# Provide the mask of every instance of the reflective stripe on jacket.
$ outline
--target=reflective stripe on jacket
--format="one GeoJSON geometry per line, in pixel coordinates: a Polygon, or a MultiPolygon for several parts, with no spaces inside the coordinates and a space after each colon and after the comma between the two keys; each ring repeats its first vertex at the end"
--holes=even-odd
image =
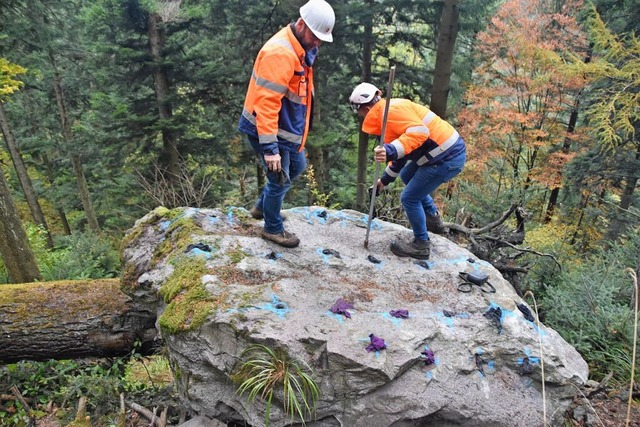
{"type": "Polygon", "coordinates": [[[245,100],[243,111],[238,126],[239,131],[257,137],[265,154],[275,154],[279,152],[277,142],[287,143],[298,152],[303,150],[310,124],[313,94],[313,76],[311,67],[316,51],[306,52],[295,37],[291,24],[278,32],[261,48],[255,61],[245,100]]]}
{"type": "MultiPolygon", "coordinates": [[[[438,116],[426,107],[405,99],[392,99],[390,104],[386,129],[383,141],[388,158],[391,162],[385,171],[385,185],[394,180],[408,160],[413,160],[419,165],[430,163],[437,163],[455,155],[466,149],[463,140],[453,126],[438,116]]],[[[380,135],[382,131],[382,124],[386,99],[380,99],[367,114],[362,125],[362,131],[374,135],[380,135]]]]}

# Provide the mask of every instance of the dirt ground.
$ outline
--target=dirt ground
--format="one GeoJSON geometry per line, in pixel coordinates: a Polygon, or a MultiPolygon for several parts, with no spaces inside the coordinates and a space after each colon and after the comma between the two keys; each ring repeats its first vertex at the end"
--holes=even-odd
{"type": "MultiPolygon", "coordinates": [[[[624,390],[603,390],[591,395],[586,399],[582,397],[576,398],[566,413],[565,421],[561,427],[617,427],[626,426],[627,412],[627,400],[628,392],[624,390]]],[[[631,409],[628,427],[640,427],[640,404],[637,400],[633,400],[631,409]]],[[[126,427],[148,426],[148,421],[133,411],[128,411],[126,427]]],[[[53,414],[36,422],[36,427],[62,427],[53,414]]]]}
{"type": "MultiPolygon", "coordinates": [[[[566,426],[595,427],[613,427],[626,426],[628,401],[628,391],[614,390],[604,390],[590,396],[587,403],[583,397],[575,400],[573,405],[567,412],[567,422],[566,426]]],[[[636,427],[640,427],[640,405],[637,400],[633,400],[631,407],[628,426],[636,427]]]]}

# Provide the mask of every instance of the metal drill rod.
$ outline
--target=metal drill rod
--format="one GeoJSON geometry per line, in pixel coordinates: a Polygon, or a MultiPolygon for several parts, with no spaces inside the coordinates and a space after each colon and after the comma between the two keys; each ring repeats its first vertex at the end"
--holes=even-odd
{"type": "MultiPolygon", "coordinates": [[[[386,95],[387,99],[384,110],[381,133],[379,141],[379,146],[382,147],[384,143],[384,139],[391,100],[396,67],[395,65],[390,68],[386,95]]],[[[366,250],[368,247],[370,230],[376,198],[378,190],[377,183],[380,171],[380,163],[376,161],[375,177],[371,198],[366,234],[364,245],[366,250]]]]}

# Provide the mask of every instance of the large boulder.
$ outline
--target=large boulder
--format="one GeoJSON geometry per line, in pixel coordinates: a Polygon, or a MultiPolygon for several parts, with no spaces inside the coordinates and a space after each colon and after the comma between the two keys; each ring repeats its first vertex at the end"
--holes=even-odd
{"type": "Polygon", "coordinates": [[[269,411],[271,426],[292,425],[278,393],[268,411],[260,396],[252,401],[238,391],[237,372],[243,361],[242,352],[254,343],[282,350],[292,359],[307,364],[321,392],[314,416],[305,423],[314,426],[542,426],[545,413],[549,424],[557,423],[579,387],[587,381],[588,366],[574,348],[551,329],[525,317],[532,311],[496,269],[444,237],[431,234],[431,258],[426,263],[394,256],[388,249],[393,239],[412,239],[411,231],[398,225],[374,219],[367,249],[364,244],[368,216],[355,211],[304,207],[287,210],[286,230],[296,233],[302,242],[298,248],[288,250],[259,238],[262,222],[252,219],[244,208],[155,210],[140,220],[129,233],[124,255],[126,266],[123,278],[127,291],[158,314],[159,324],[185,405],[198,415],[260,427],[269,411]],[[476,285],[467,293],[459,292],[460,272],[488,274],[496,293],[485,293],[476,285]],[[384,340],[387,349],[366,351],[375,336],[384,340]],[[339,299],[354,306],[341,313],[334,308],[339,299]],[[408,319],[390,315],[391,310],[408,310],[408,319]]]}

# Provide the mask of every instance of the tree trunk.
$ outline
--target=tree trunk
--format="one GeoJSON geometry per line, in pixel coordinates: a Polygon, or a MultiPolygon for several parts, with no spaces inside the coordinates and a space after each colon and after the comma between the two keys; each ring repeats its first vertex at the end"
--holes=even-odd
{"type": "Polygon", "coordinates": [[[0,363],[11,363],[23,360],[39,360],[121,356],[131,352],[137,339],[141,341],[144,349],[150,347],[157,333],[155,327],[155,314],[135,306],[130,298],[119,290],[119,279],[107,279],[90,281],[65,281],[1,286],[0,311],[0,363]]]}
{"type": "MultiPolygon", "coordinates": [[[[65,235],[71,235],[71,230],[64,209],[56,203],[55,208],[57,212],[63,228],[65,235]]],[[[47,155],[43,153],[42,158],[45,167],[46,175],[49,185],[53,185],[55,178],[52,165],[47,155]]]]}
{"type": "Polygon", "coordinates": [[[322,147],[310,146],[307,149],[309,162],[313,167],[314,173],[314,177],[317,186],[317,190],[324,193],[324,179],[323,172],[325,168],[324,161],[324,152],[322,147]]]}
{"type": "MultiPolygon", "coordinates": [[[[149,14],[148,21],[148,34],[151,54],[153,62],[153,77],[160,120],[166,124],[172,119],[172,107],[170,101],[171,90],[169,80],[166,68],[162,65],[164,60],[163,55],[163,50],[165,43],[165,34],[163,29],[159,27],[162,18],[156,14],[149,14]]],[[[164,161],[160,163],[166,165],[168,176],[171,181],[175,181],[179,176],[179,165],[180,157],[173,131],[165,125],[162,126],[163,152],[164,161]]]]}
{"type": "MultiPolygon", "coordinates": [[[[33,158],[39,158],[44,167],[44,176],[43,178],[50,187],[52,187],[55,181],[54,168],[46,153],[43,152],[38,154],[32,154],[33,158]]],[[[70,227],[64,210],[58,201],[53,198],[50,200],[53,204],[57,213],[65,234],[66,235],[71,235],[70,227]]],[[[30,117],[37,117],[37,114],[33,106],[32,98],[30,93],[30,89],[26,89],[25,92],[27,95],[25,105],[30,117]]],[[[34,139],[39,138],[38,130],[39,126],[38,121],[30,119],[31,135],[34,139]]]]}
{"type": "Polygon", "coordinates": [[[446,112],[448,95],[450,90],[450,81],[452,70],[452,65],[455,43],[457,36],[459,25],[458,27],[459,10],[457,4],[459,0],[444,0],[444,4],[442,12],[439,30],[433,85],[431,97],[430,109],[439,116],[444,119],[446,118],[446,112]]]}
{"type": "MultiPolygon", "coordinates": [[[[359,133],[358,147],[357,176],[356,208],[364,207],[368,209],[365,199],[369,185],[367,182],[367,167],[369,154],[368,145],[369,135],[361,131],[359,133]]],[[[373,35],[373,25],[372,12],[375,5],[373,0],[368,0],[369,11],[366,15],[364,29],[362,69],[362,82],[370,82],[371,78],[373,35]]],[[[362,120],[358,120],[360,130],[362,125],[362,120]]]]}
{"type": "MultiPolygon", "coordinates": [[[[88,223],[89,229],[96,233],[100,233],[97,217],[92,205],[86,180],[79,155],[73,154],[71,158],[73,169],[77,184],[79,194],[88,223]]],[[[71,129],[70,118],[67,111],[63,88],[61,82],[61,80],[53,53],[49,53],[50,61],[54,71],[54,77],[53,81],[55,94],[62,127],[62,132],[67,146],[71,147],[73,138],[73,134],[71,129]]]]}
{"type": "MultiPolygon", "coordinates": [[[[638,177],[637,176],[627,176],[626,181],[620,201],[619,205],[619,211],[617,214],[613,215],[608,229],[605,235],[605,240],[609,242],[615,242],[629,223],[627,212],[633,201],[635,189],[638,182],[638,177]]],[[[636,163],[640,162],[640,145],[639,143],[635,157],[636,163]]]]}
{"type": "MultiPolygon", "coordinates": [[[[567,131],[567,135],[564,140],[562,148],[562,152],[565,154],[569,153],[571,142],[569,135],[574,134],[578,116],[579,102],[580,104],[579,98],[577,98],[570,116],[567,131]]],[[[552,219],[559,194],[560,184],[552,189],[546,211],[544,221],[545,224],[549,223],[552,219]]]]}
{"type": "Polygon", "coordinates": [[[15,170],[33,219],[36,224],[44,228],[47,237],[46,248],[53,248],[53,241],[47,225],[46,219],[40,205],[24,162],[15,139],[11,130],[4,106],[4,103],[0,102],[0,128],[4,137],[6,144],[14,165],[15,170]]]}
{"type": "MultiPolygon", "coordinates": [[[[27,236],[22,224],[15,204],[11,196],[9,187],[2,170],[0,170],[0,254],[3,260],[7,270],[10,282],[15,283],[32,282],[41,279],[39,268],[29,244],[27,236]]],[[[0,333],[0,338],[5,336],[0,333]]],[[[5,346],[0,344],[0,348],[5,346]]]]}

